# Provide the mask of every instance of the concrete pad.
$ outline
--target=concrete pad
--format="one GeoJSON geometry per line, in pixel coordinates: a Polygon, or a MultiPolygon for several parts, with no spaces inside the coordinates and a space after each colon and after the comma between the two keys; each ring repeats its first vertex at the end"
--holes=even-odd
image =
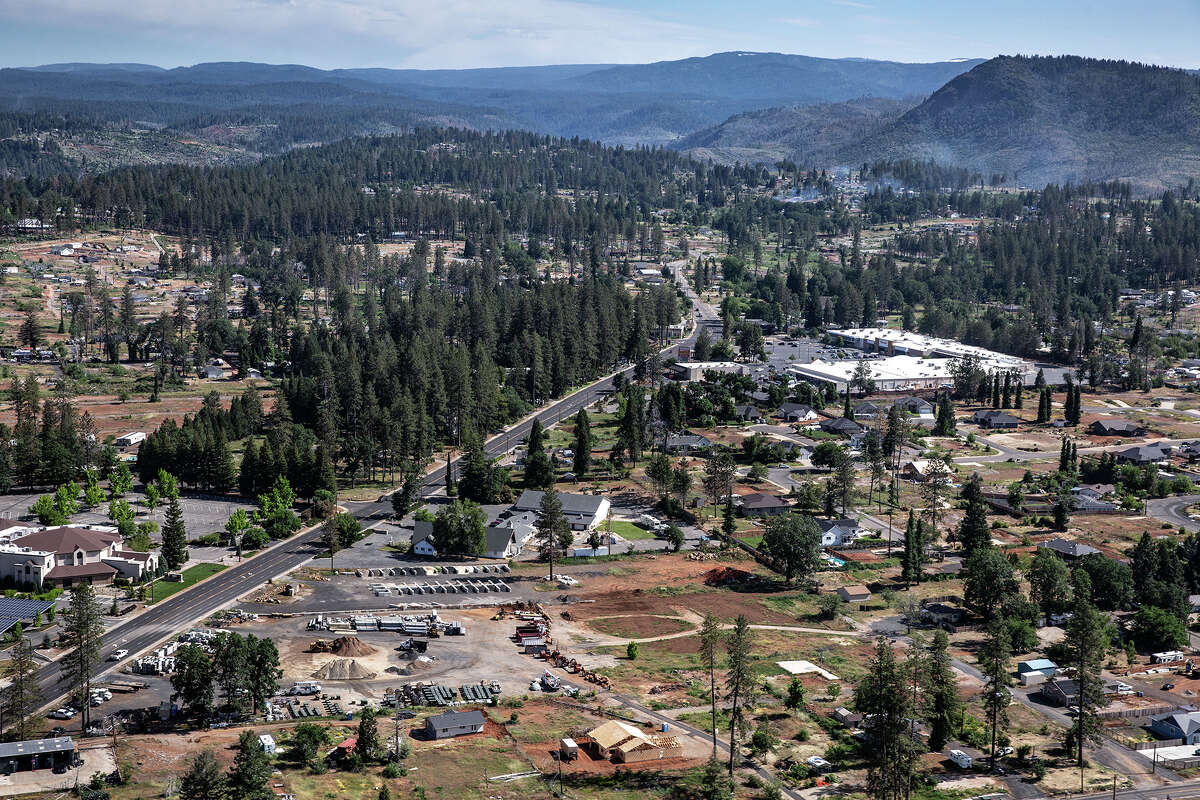
{"type": "Polygon", "coordinates": [[[838,681],[841,679],[834,674],[806,660],[797,660],[795,661],[783,661],[777,662],[778,666],[790,674],[795,675],[815,673],[827,680],[832,681],[838,681]]]}

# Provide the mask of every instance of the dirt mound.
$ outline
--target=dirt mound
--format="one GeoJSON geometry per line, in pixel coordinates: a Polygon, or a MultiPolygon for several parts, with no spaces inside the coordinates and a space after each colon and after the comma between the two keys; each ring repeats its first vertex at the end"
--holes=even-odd
{"type": "Polygon", "coordinates": [[[736,583],[744,582],[754,577],[751,572],[731,567],[718,567],[703,573],[704,583],[710,586],[721,586],[736,583]]]}
{"type": "Polygon", "coordinates": [[[339,658],[327,663],[314,672],[310,677],[321,680],[341,680],[370,679],[375,677],[377,673],[370,671],[353,659],[345,658],[339,658]]]}
{"type": "Polygon", "coordinates": [[[373,655],[377,652],[377,648],[364,642],[357,637],[339,637],[332,643],[332,652],[340,656],[347,657],[360,657],[373,655]]]}

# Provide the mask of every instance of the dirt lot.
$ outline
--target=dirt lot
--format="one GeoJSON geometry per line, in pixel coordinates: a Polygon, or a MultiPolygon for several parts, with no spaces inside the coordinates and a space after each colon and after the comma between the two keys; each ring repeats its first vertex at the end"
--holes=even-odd
{"type": "MultiPolygon", "coordinates": [[[[341,696],[343,707],[350,701],[383,699],[385,688],[416,681],[434,681],[453,686],[484,680],[499,680],[505,695],[522,694],[527,690],[529,680],[541,674],[543,664],[521,653],[509,637],[513,631],[512,620],[490,621],[495,609],[476,609],[441,613],[444,619],[464,622],[467,636],[431,640],[426,655],[433,661],[418,661],[397,650],[400,641],[409,637],[393,632],[362,632],[353,634],[377,650],[372,654],[351,659],[364,671],[375,675],[358,679],[336,680],[320,678],[326,693],[341,696]]],[[[306,630],[306,616],[281,619],[266,619],[237,626],[237,632],[271,638],[279,649],[283,675],[281,685],[286,687],[297,681],[311,680],[322,667],[341,658],[336,654],[310,652],[310,646],[316,638],[331,640],[342,634],[306,630]]]]}

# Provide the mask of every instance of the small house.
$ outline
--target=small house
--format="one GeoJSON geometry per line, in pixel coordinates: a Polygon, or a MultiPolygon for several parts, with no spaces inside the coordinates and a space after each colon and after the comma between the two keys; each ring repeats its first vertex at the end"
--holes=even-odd
{"type": "Polygon", "coordinates": [[[671,434],[667,436],[664,449],[667,453],[677,454],[702,453],[710,450],[713,446],[712,441],[701,435],[689,433],[671,434]]]}
{"type": "Polygon", "coordinates": [[[1078,704],[1079,690],[1079,682],[1074,680],[1051,678],[1042,685],[1041,694],[1051,704],[1062,707],[1072,706],[1078,704]]]}
{"type": "Polygon", "coordinates": [[[1071,562],[1088,555],[1100,553],[1098,549],[1076,541],[1059,538],[1039,543],[1038,548],[1048,550],[1066,561],[1071,562]]]}
{"type": "Polygon", "coordinates": [[[790,505],[784,498],[776,495],[764,493],[755,493],[741,496],[737,502],[743,516],[749,517],[772,516],[789,513],[790,505]]]}
{"type": "Polygon", "coordinates": [[[993,429],[1016,429],[1019,425],[1019,420],[1014,416],[1006,412],[998,410],[982,410],[975,412],[972,416],[972,422],[984,428],[993,429]]]}
{"type": "Polygon", "coordinates": [[[847,518],[828,520],[820,519],[816,520],[818,526],[821,531],[821,547],[836,547],[851,543],[861,536],[866,532],[855,519],[847,518]]]}
{"type": "Polygon", "coordinates": [[[259,745],[263,752],[269,756],[273,756],[276,754],[277,748],[276,742],[270,734],[263,734],[258,736],[259,745]]]}
{"type": "Polygon", "coordinates": [[[483,732],[485,722],[485,718],[482,712],[477,710],[463,712],[457,711],[449,711],[429,717],[426,721],[425,732],[429,739],[443,739],[483,732]]]}
{"type": "Polygon", "coordinates": [[[415,520],[411,544],[412,554],[427,557],[435,557],[439,555],[433,536],[433,522],[426,520],[415,520]]]}
{"type": "Polygon", "coordinates": [[[863,603],[869,601],[872,596],[872,592],[864,585],[858,584],[856,585],[842,586],[837,591],[838,596],[844,601],[848,603],[863,603]]]}
{"type": "Polygon", "coordinates": [[[740,422],[756,424],[764,422],[764,418],[760,410],[755,405],[737,405],[735,411],[735,415],[740,422]]]}

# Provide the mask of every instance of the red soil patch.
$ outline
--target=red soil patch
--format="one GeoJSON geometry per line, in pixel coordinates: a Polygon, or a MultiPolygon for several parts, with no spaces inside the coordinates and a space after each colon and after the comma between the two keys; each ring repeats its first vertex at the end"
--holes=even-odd
{"type": "Polygon", "coordinates": [[[593,629],[606,634],[626,638],[645,638],[672,634],[689,630],[694,626],[683,620],[674,618],[645,615],[634,615],[634,616],[593,619],[589,624],[593,629]]]}

